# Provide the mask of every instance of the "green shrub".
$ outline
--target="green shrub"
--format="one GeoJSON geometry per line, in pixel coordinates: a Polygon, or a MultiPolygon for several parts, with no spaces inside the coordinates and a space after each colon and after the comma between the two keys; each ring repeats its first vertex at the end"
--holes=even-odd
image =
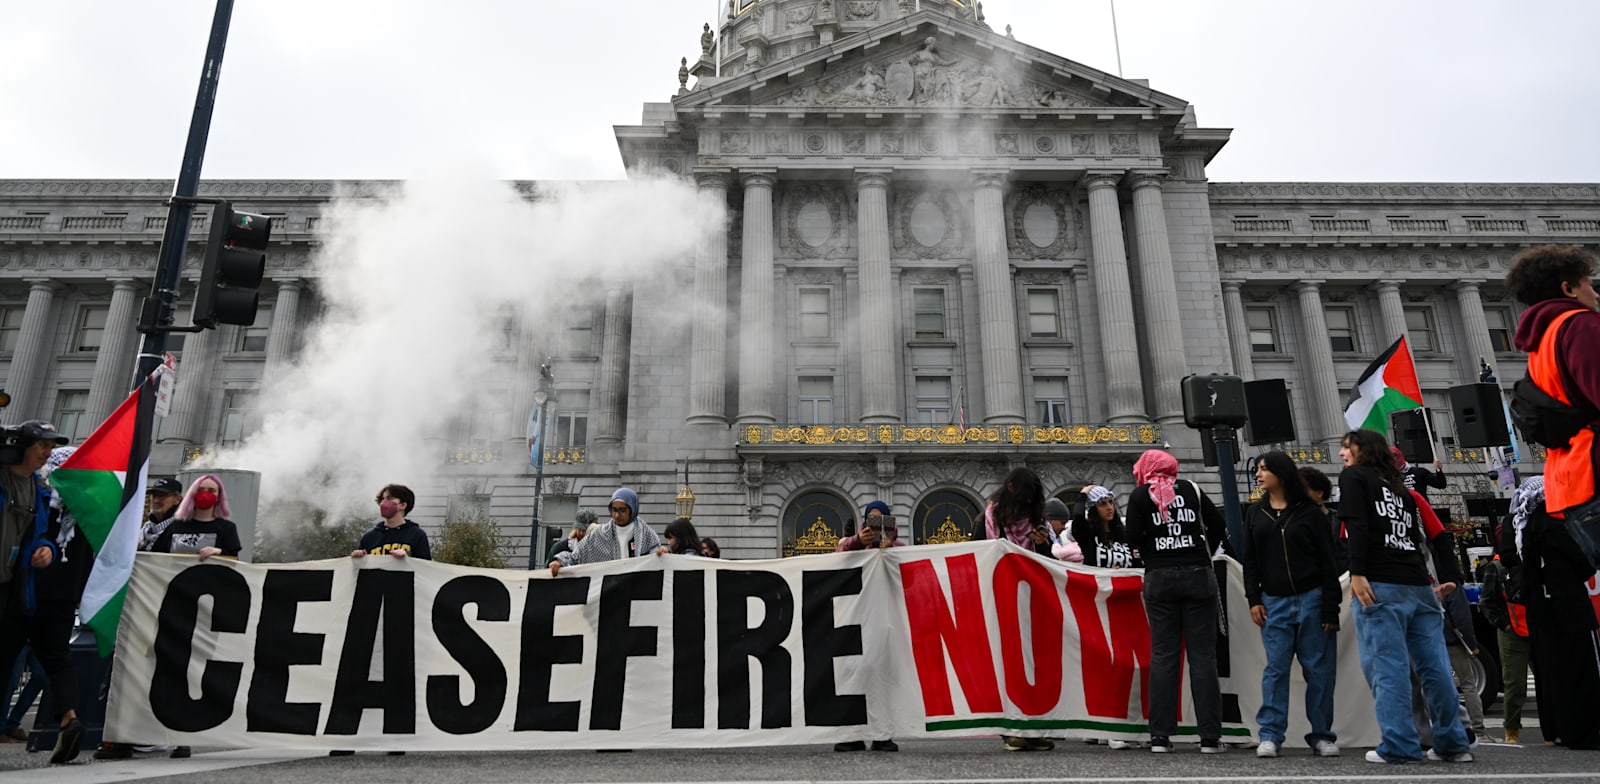
{"type": "Polygon", "coordinates": [[[361,517],[347,517],[330,523],[324,511],[301,504],[281,504],[264,510],[257,524],[253,561],[259,563],[287,563],[345,557],[357,546],[362,536],[375,524],[375,520],[361,517]]]}
{"type": "Polygon", "coordinates": [[[510,542],[502,533],[497,520],[478,513],[463,518],[447,522],[431,546],[434,560],[444,563],[483,568],[503,569],[507,567],[506,551],[510,549],[510,542]]]}

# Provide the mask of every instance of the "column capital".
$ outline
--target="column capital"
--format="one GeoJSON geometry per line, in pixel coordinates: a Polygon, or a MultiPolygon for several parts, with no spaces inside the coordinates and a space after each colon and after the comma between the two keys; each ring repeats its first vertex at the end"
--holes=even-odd
{"type": "Polygon", "coordinates": [[[107,282],[112,283],[115,290],[133,290],[138,283],[137,280],[131,277],[114,277],[116,278],[107,277],[107,282]]]}
{"type": "Polygon", "coordinates": [[[1320,296],[1320,290],[1322,285],[1322,281],[1312,280],[1303,280],[1294,284],[1295,290],[1301,294],[1315,294],[1320,296]]]}
{"type": "Polygon", "coordinates": [[[1076,283],[1087,279],[1089,273],[1088,266],[1081,264],[1077,264],[1067,269],[1068,274],[1076,283]]]}
{"type": "Polygon", "coordinates": [[[305,283],[304,279],[297,276],[277,278],[272,279],[280,291],[285,290],[298,290],[304,287],[305,283]]]}
{"type": "Polygon", "coordinates": [[[975,169],[970,172],[975,188],[1004,188],[1010,176],[1010,169],[975,169]]]}
{"type": "Polygon", "coordinates": [[[740,182],[745,187],[753,187],[770,189],[775,185],[777,169],[741,169],[740,174],[740,182]]]}
{"type": "Polygon", "coordinates": [[[696,168],[692,174],[697,187],[702,190],[714,188],[726,189],[731,177],[731,170],[724,168],[696,168]]]}
{"type": "Polygon", "coordinates": [[[1080,184],[1091,191],[1106,188],[1116,189],[1125,173],[1120,170],[1091,170],[1085,172],[1080,179],[1080,184]]]}
{"type": "Polygon", "coordinates": [[[1381,292],[1388,290],[1398,291],[1403,282],[1394,280],[1385,279],[1374,282],[1374,287],[1377,291],[1381,292]]]}
{"type": "Polygon", "coordinates": [[[39,290],[54,290],[60,287],[62,283],[56,279],[45,277],[28,277],[21,280],[29,284],[32,289],[39,290]]]}
{"type": "Polygon", "coordinates": [[[886,188],[890,184],[893,170],[885,168],[858,168],[853,171],[853,181],[858,189],[873,188],[886,188]]]}
{"type": "Polygon", "coordinates": [[[1136,191],[1153,187],[1158,189],[1162,188],[1169,175],[1168,169],[1141,169],[1139,170],[1132,170],[1126,175],[1126,179],[1132,189],[1136,191]]]}
{"type": "Polygon", "coordinates": [[[1450,284],[1450,288],[1458,293],[1470,291],[1477,292],[1484,281],[1478,280],[1469,280],[1456,281],[1450,284]]]}
{"type": "Polygon", "coordinates": [[[1224,280],[1220,282],[1221,287],[1224,292],[1239,293],[1242,288],[1242,283],[1238,281],[1228,280],[1224,280]]]}

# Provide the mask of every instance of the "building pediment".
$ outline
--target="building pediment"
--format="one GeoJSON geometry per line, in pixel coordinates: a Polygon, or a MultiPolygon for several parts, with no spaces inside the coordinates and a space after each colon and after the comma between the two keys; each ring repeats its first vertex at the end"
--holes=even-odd
{"type": "Polygon", "coordinates": [[[1137,110],[1182,116],[1186,102],[1027,45],[974,24],[927,10],[727,79],[703,79],[703,85],[673,101],[679,115],[745,107],[815,108],[821,110],[905,111],[1065,111],[1090,109],[1137,110]]]}

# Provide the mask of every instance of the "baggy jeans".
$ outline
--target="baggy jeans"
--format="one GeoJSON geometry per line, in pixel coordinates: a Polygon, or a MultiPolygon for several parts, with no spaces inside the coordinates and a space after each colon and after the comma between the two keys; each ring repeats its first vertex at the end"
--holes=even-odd
{"type": "Polygon", "coordinates": [[[1152,653],[1149,683],[1150,731],[1152,737],[1169,737],[1176,735],[1181,686],[1182,657],[1186,651],[1199,736],[1202,740],[1221,739],[1221,702],[1216,653],[1219,596],[1214,569],[1209,565],[1149,569],[1145,572],[1143,594],[1150,629],[1152,653]]]}
{"type": "Polygon", "coordinates": [[[1377,602],[1367,607],[1355,604],[1355,622],[1362,669],[1373,695],[1381,740],[1376,752],[1390,762],[1418,760],[1422,757],[1419,735],[1412,719],[1410,671],[1416,669],[1433,729],[1433,746],[1443,756],[1468,751],[1468,739],[1458,711],[1459,702],[1443,637],[1443,612],[1430,587],[1372,582],[1370,586],[1377,602]]]}
{"type": "Polygon", "coordinates": [[[1305,737],[1308,746],[1314,747],[1318,741],[1337,741],[1337,736],[1333,729],[1337,631],[1323,631],[1321,619],[1322,596],[1319,588],[1293,596],[1280,597],[1265,594],[1261,597],[1267,616],[1261,634],[1267,661],[1262,676],[1262,703],[1256,716],[1260,740],[1283,744],[1287,729],[1291,664],[1298,657],[1306,684],[1305,710],[1311,729],[1305,737]]]}

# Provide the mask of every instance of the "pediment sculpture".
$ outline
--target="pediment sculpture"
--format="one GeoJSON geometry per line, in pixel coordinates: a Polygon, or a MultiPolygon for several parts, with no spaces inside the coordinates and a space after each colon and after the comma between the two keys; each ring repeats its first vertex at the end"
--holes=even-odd
{"type": "Polygon", "coordinates": [[[911,54],[886,63],[873,62],[811,85],[803,86],[780,96],[771,103],[783,106],[904,106],[1026,108],[1081,108],[1097,105],[1085,96],[1048,85],[1031,82],[1012,69],[951,55],[943,51],[935,38],[929,37],[911,54]]]}

